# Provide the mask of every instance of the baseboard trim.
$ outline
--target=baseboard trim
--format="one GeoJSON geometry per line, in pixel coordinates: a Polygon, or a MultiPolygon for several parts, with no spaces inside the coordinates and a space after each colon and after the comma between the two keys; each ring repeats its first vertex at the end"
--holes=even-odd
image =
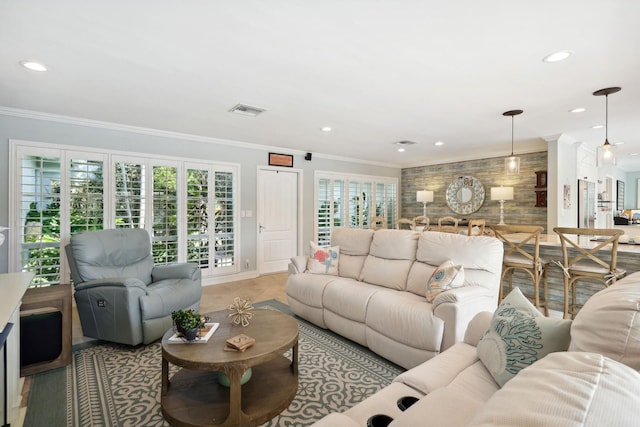
{"type": "Polygon", "coordinates": [[[252,279],[259,277],[258,271],[253,270],[240,273],[222,276],[202,277],[202,286],[209,286],[241,280],[245,280],[252,279]]]}

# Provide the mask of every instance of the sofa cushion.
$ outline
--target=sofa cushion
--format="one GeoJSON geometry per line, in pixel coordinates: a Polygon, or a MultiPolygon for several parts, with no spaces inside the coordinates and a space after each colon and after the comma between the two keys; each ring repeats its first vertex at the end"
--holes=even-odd
{"type": "Polygon", "coordinates": [[[496,392],[476,415],[469,425],[474,426],[595,426],[637,426],[640,403],[640,374],[628,367],[599,354],[580,352],[558,352],[549,355],[522,371],[500,390],[496,392]]]}
{"type": "Polygon", "coordinates": [[[412,265],[407,278],[406,290],[420,296],[425,296],[425,284],[434,273],[438,266],[433,266],[423,262],[416,261],[412,265]]]}
{"type": "Polygon", "coordinates": [[[437,295],[444,291],[462,286],[464,283],[464,268],[460,265],[454,264],[451,260],[447,260],[440,265],[433,273],[426,283],[425,295],[428,302],[432,303],[437,295]]]}
{"type": "Polygon", "coordinates": [[[346,227],[340,227],[333,230],[331,238],[332,244],[340,247],[340,254],[338,272],[339,276],[359,280],[364,262],[369,252],[374,233],[374,230],[366,229],[354,229],[346,227]]]}
{"type": "Polygon", "coordinates": [[[392,289],[401,290],[406,290],[408,273],[413,263],[411,260],[395,259],[380,258],[376,256],[370,255],[365,259],[360,279],[365,282],[392,289]]]}
{"type": "Polygon", "coordinates": [[[293,298],[303,304],[318,308],[323,308],[323,296],[326,284],[339,278],[327,275],[315,275],[307,273],[300,273],[298,274],[290,275],[287,280],[286,289],[286,293],[289,298],[293,298]]]}
{"type": "Polygon", "coordinates": [[[353,255],[349,255],[341,252],[339,259],[339,267],[338,272],[339,276],[346,278],[351,278],[356,280],[360,280],[361,272],[365,261],[367,257],[365,256],[353,255]]]}
{"type": "Polygon", "coordinates": [[[502,386],[524,368],[541,359],[551,352],[564,351],[569,347],[571,321],[567,320],[544,317],[522,293],[516,286],[502,302],[493,315],[489,328],[478,344],[477,350],[479,357],[499,385],[502,386]]]}
{"type": "Polygon", "coordinates": [[[339,246],[335,246],[327,248],[323,248],[319,246],[314,242],[310,242],[310,254],[307,265],[307,272],[314,274],[319,274],[338,275],[339,252],[340,250],[339,246]]]}
{"type": "Polygon", "coordinates": [[[434,316],[432,305],[425,302],[424,297],[420,297],[408,292],[399,292],[387,291],[373,294],[369,300],[366,312],[366,323],[368,327],[397,342],[419,349],[439,352],[444,330],[444,324],[441,319],[434,316]]]}
{"type": "Polygon", "coordinates": [[[636,370],[640,370],[640,273],[634,273],[617,282],[611,286],[598,292],[588,300],[576,316],[571,327],[571,339],[570,350],[600,353],[629,366],[636,370]]]}
{"type": "Polygon", "coordinates": [[[364,324],[365,322],[367,309],[371,298],[376,292],[391,292],[384,288],[346,278],[337,278],[326,285],[322,300],[324,308],[344,318],[364,324]]]}
{"type": "Polygon", "coordinates": [[[74,277],[75,285],[89,281],[107,278],[120,277],[136,278],[148,285],[152,282],[151,272],[154,264],[148,232],[144,229],[109,229],[78,233],[71,237],[71,250],[75,263],[76,271],[79,277],[74,277]]]}
{"type": "Polygon", "coordinates": [[[341,254],[364,256],[368,255],[374,234],[374,230],[366,229],[360,229],[344,227],[333,228],[331,239],[331,244],[335,246],[340,246],[341,254]]]}
{"type": "Polygon", "coordinates": [[[465,282],[489,288],[497,287],[502,268],[502,262],[504,250],[501,242],[493,237],[481,236],[467,236],[450,233],[432,232],[422,232],[419,236],[416,258],[417,260],[434,266],[438,266],[447,260],[452,260],[455,264],[462,265],[465,270],[465,282]],[[483,270],[497,274],[499,278],[494,278],[492,274],[488,275],[481,275],[480,279],[476,280],[470,270],[483,270]]]}
{"type": "Polygon", "coordinates": [[[409,230],[393,230],[384,229],[377,230],[374,234],[369,253],[377,257],[393,260],[407,260],[414,261],[416,258],[416,253],[419,233],[409,230]]]}

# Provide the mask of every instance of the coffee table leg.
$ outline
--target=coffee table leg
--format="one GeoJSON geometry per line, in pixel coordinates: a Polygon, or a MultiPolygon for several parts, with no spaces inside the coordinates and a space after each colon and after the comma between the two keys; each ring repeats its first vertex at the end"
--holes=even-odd
{"type": "Polygon", "coordinates": [[[168,362],[163,356],[162,360],[162,364],[161,385],[161,391],[162,393],[166,393],[168,389],[169,384],[168,375],[169,368],[168,367],[168,362]]]}
{"type": "Polygon", "coordinates": [[[292,361],[291,365],[293,374],[296,376],[298,375],[298,343],[297,340],[292,348],[292,361]]]}
{"type": "Polygon", "coordinates": [[[240,381],[243,372],[236,368],[230,368],[225,374],[229,377],[230,385],[229,414],[228,418],[225,420],[224,425],[240,425],[242,416],[241,405],[242,405],[241,398],[241,386],[240,381]]]}

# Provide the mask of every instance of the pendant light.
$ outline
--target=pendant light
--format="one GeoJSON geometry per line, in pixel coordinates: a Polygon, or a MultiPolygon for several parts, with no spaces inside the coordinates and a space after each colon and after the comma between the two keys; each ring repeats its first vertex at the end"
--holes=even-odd
{"type": "Polygon", "coordinates": [[[511,117],[511,156],[505,159],[505,173],[507,176],[512,175],[519,175],[520,163],[520,158],[515,156],[513,151],[514,137],[514,116],[522,114],[524,110],[511,110],[503,113],[503,116],[511,117]]]}
{"type": "Polygon", "coordinates": [[[593,94],[595,96],[605,96],[605,140],[603,146],[599,148],[598,153],[598,166],[607,165],[611,165],[615,164],[614,147],[608,140],[608,95],[619,92],[622,89],[619,87],[610,87],[595,91],[593,94]]]}

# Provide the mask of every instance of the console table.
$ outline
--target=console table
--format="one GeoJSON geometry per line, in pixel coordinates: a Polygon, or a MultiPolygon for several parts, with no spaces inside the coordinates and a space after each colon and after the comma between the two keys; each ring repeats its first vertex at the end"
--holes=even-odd
{"type": "Polygon", "coordinates": [[[21,301],[33,277],[33,273],[29,272],[0,274],[0,310],[0,327],[6,334],[3,350],[4,361],[2,369],[3,385],[2,403],[0,407],[2,411],[1,418],[4,425],[9,425],[13,422],[17,422],[19,418],[19,411],[21,396],[19,385],[20,364],[19,355],[19,310],[21,301]]]}
{"type": "MultiPolygon", "coordinates": [[[[44,313],[59,312],[61,317],[60,332],[60,352],[58,356],[51,360],[38,361],[29,365],[21,365],[20,376],[28,376],[51,369],[65,366],[71,363],[72,355],[72,314],[71,310],[72,304],[72,293],[70,284],[60,284],[43,287],[33,287],[28,289],[25,293],[23,297],[20,313],[23,319],[29,316],[44,313]]],[[[23,336],[22,347],[22,351],[26,353],[25,346],[26,336],[23,336]]],[[[42,342],[38,344],[42,347],[42,342]]],[[[23,329],[30,329],[26,327],[23,329]]]]}

